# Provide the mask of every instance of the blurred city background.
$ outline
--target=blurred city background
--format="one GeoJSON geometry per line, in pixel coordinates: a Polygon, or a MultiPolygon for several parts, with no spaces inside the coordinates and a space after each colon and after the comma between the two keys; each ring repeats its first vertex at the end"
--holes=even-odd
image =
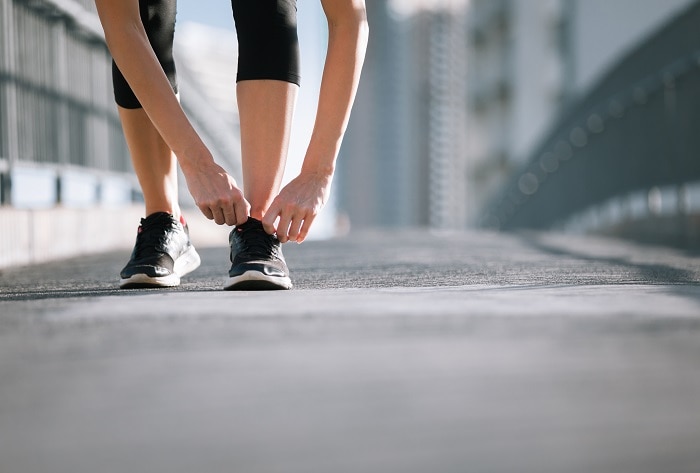
{"type": "MultiPolygon", "coordinates": [[[[700,246],[700,107],[700,2],[693,0],[367,0],[371,39],[361,85],[341,155],[332,200],[314,229],[318,239],[355,229],[383,227],[452,230],[482,228],[501,230],[535,229],[577,233],[593,232],[686,247],[700,246]]],[[[92,0],[0,0],[0,267],[131,245],[140,212],[140,192],[131,167],[112,96],[110,58],[92,0]]],[[[240,180],[240,155],[235,95],[236,39],[228,1],[179,1],[176,53],[182,105],[218,160],[240,180]]],[[[300,165],[313,123],[327,36],[324,14],[317,0],[298,1],[303,80],[286,178],[293,178],[300,165]]],[[[182,204],[193,205],[182,182],[182,204]]]]}

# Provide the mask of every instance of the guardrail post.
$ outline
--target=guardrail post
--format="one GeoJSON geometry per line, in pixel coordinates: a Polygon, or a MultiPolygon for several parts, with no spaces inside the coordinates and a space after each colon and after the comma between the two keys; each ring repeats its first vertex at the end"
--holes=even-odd
{"type": "Polygon", "coordinates": [[[0,205],[4,206],[11,204],[11,175],[7,172],[0,172],[0,205]]]}
{"type": "Polygon", "coordinates": [[[0,79],[4,84],[0,83],[0,93],[2,97],[0,101],[3,105],[2,118],[0,125],[0,136],[4,142],[4,150],[0,148],[0,153],[5,152],[6,166],[0,174],[1,185],[0,196],[3,205],[11,205],[11,173],[18,156],[18,145],[17,136],[18,132],[17,119],[17,85],[12,79],[16,69],[15,45],[16,37],[14,20],[14,6],[12,1],[2,1],[0,5],[0,54],[0,79]]]}

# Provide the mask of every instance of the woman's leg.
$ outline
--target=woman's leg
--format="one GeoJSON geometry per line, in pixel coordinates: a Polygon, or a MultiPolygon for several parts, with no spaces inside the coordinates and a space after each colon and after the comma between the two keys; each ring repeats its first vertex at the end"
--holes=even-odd
{"type": "Polygon", "coordinates": [[[180,213],[178,202],[177,161],[175,156],[163,140],[143,109],[128,109],[119,107],[119,113],[125,138],[129,149],[132,161],[144,198],[146,216],[159,212],[167,212],[179,219],[180,213]]]}
{"type": "MultiPolygon", "coordinates": [[[[125,288],[154,287],[168,287],[180,285],[180,277],[198,268],[200,259],[189,238],[187,230],[183,227],[178,204],[177,175],[177,160],[145,112],[120,70],[113,64],[114,91],[124,134],[144,197],[146,218],[141,220],[134,247],[129,261],[120,273],[120,287],[125,288]]],[[[175,70],[172,54],[176,7],[175,0],[139,0],[140,16],[152,47],[172,86],[176,91],[175,70]]]]}
{"type": "Polygon", "coordinates": [[[232,265],[224,288],[230,290],[269,289],[290,289],[292,285],[287,266],[282,254],[279,239],[265,232],[261,221],[265,212],[279,192],[287,157],[290,130],[299,82],[299,59],[296,26],[296,0],[231,0],[239,44],[237,91],[241,130],[242,158],[245,197],[251,206],[250,219],[243,225],[238,225],[230,234],[232,265]]]}
{"type": "Polygon", "coordinates": [[[241,127],[242,159],[245,197],[251,205],[251,216],[259,220],[272,201],[278,194],[286,162],[291,124],[299,85],[299,57],[296,16],[296,0],[231,0],[239,43],[239,61],[237,93],[241,127]]]}
{"type": "Polygon", "coordinates": [[[261,220],[264,212],[278,194],[285,167],[292,119],[298,88],[295,84],[274,80],[250,80],[237,83],[237,91],[241,130],[243,180],[245,197],[251,205],[251,217],[261,220]]]}
{"type": "MultiPolygon", "coordinates": [[[[179,218],[177,178],[177,160],[148,117],[125,79],[117,67],[113,64],[113,79],[115,96],[124,133],[131,157],[144,197],[147,216],[157,212],[167,212],[179,218]]],[[[152,47],[174,90],[177,90],[175,66],[172,52],[176,15],[176,0],[139,0],[140,16],[152,47]]]]}

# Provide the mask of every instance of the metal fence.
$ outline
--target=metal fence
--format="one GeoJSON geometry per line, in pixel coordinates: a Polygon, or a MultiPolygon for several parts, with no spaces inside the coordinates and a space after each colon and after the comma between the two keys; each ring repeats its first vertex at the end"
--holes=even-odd
{"type": "Polygon", "coordinates": [[[618,221],[634,218],[640,214],[659,212],[657,196],[673,193],[674,212],[688,212],[690,191],[700,182],[700,27],[700,4],[695,4],[624,59],[585,97],[567,111],[530,157],[526,166],[514,177],[487,209],[483,225],[502,229],[563,227],[583,222],[583,227],[601,215],[590,209],[612,209],[618,221]],[[594,216],[586,222],[585,215],[594,216]]]}
{"type": "Polygon", "coordinates": [[[131,169],[125,144],[112,96],[111,83],[110,57],[101,34],[93,2],[86,0],[37,1],[1,0],[0,8],[0,171],[3,175],[3,203],[9,203],[9,171],[19,165],[36,165],[62,167],[76,166],[105,171],[127,172],[131,169]]]}
{"type": "MultiPolygon", "coordinates": [[[[89,204],[99,204],[109,192],[104,189],[106,183],[116,182],[121,194],[139,200],[139,194],[113,97],[111,74],[111,61],[93,0],[0,0],[0,204],[16,206],[17,187],[54,187],[41,195],[47,196],[41,205],[66,203],[66,196],[82,193],[81,202],[89,204]],[[69,192],[69,181],[77,173],[83,181],[74,192],[69,192]],[[20,177],[27,175],[32,178],[20,181],[20,177]]],[[[189,92],[183,98],[183,107],[199,133],[214,155],[234,174],[240,174],[240,148],[237,130],[228,129],[188,78],[187,69],[179,77],[182,88],[189,92]]],[[[181,197],[187,197],[184,188],[181,197]]]]}

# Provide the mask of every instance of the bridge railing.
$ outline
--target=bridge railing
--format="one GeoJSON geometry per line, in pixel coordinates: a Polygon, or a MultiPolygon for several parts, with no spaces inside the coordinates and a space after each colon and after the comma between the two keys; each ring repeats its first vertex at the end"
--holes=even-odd
{"type": "MultiPolygon", "coordinates": [[[[102,203],[129,203],[140,196],[114,102],[111,77],[111,58],[106,46],[102,29],[92,0],[0,0],[0,204],[16,207],[45,207],[57,204],[98,205],[102,203]]],[[[180,77],[189,94],[183,98],[183,107],[216,157],[235,173],[240,165],[240,153],[236,131],[223,128],[213,109],[197,95],[196,87],[187,87],[187,77],[180,77]]]]}
{"type": "Polygon", "coordinates": [[[665,213],[685,215],[700,211],[700,45],[700,4],[696,3],[616,65],[589,93],[565,112],[531,155],[526,164],[511,180],[487,208],[483,221],[485,226],[508,230],[522,228],[574,228],[585,230],[606,225],[619,225],[638,219],[665,213]]]}
{"type": "Polygon", "coordinates": [[[43,188],[39,193],[60,203],[62,196],[59,169],[89,169],[103,173],[124,174],[131,170],[125,143],[112,98],[110,57],[101,34],[101,28],[92,2],[85,0],[20,1],[16,0],[2,0],[0,8],[0,169],[2,175],[2,203],[7,204],[20,195],[37,195],[36,189],[30,189],[33,183],[43,188]],[[53,170],[57,179],[50,180],[51,172],[37,173],[28,181],[23,182],[24,176],[32,175],[31,169],[53,170]],[[15,170],[20,170],[19,177],[13,180],[15,170]],[[53,184],[53,189],[43,189],[53,184]]]}

